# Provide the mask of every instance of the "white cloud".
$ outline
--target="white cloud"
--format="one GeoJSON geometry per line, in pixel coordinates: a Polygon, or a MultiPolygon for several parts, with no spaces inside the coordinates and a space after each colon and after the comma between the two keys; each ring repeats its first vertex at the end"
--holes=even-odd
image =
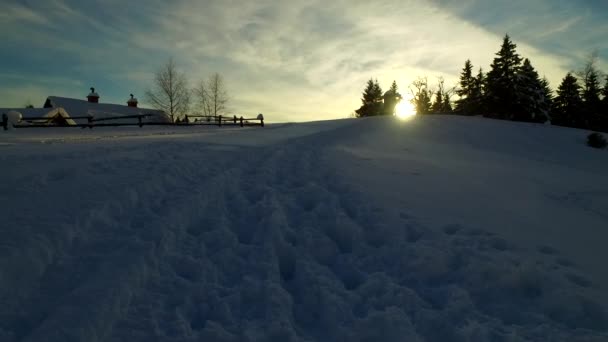
{"type": "MultiPolygon", "coordinates": [[[[407,93],[407,86],[419,76],[428,76],[430,83],[442,75],[448,85],[455,84],[465,60],[470,58],[476,67],[480,66],[487,70],[502,41],[502,35],[476,25],[428,1],[409,1],[389,0],[371,2],[344,0],[328,2],[319,0],[279,2],[268,0],[245,2],[233,0],[221,1],[183,1],[167,3],[155,0],[128,11],[131,15],[122,15],[121,2],[115,1],[106,4],[113,7],[111,17],[102,19],[59,0],[53,0],[46,9],[51,22],[59,22],[58,17],[81,30],[89,30],[97,35],[93,44],[44,32],[34,35],[35,28],[23,29],[19,40],[31,35],[35,44],[48,46],[79,58],[80,62],[72,66],[72,79],[85,72],[95,72],[123,85],[115,99],[122,101],[122,92],[142,92],[148,86],[154,70],[170,56],[174,57],[193,83],[216,71],[224,75],[233,100],[231,108],[236,112],[245,113],[263,112],[268,116],[293,121],[345,117],[359,106],[359,97],[367,79],[376,78],[387,88],[394,79],[399,83],[402,93],[407,93]]],[[[555,88],[575,60],[575,56],[557,56],[520,42],[516,34],[514,39],[521,54],[530,58],[541,75],[546,75],[555,88]]],[[[540,35],[554,37],[580,23],[580,19],[548,26],[540,35]]],[[[27,15],[38,17],[41,13],[35,12],[27,15]]]]}

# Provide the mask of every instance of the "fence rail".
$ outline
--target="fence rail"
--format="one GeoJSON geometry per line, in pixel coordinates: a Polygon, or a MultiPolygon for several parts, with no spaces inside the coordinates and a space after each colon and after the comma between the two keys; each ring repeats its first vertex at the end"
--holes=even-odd
{"type": "Polygon", "coordinates": [[[107,117],[96,119],[93,115],[85,116],[78,116],[62,118],[66,120],[70,119],[75,120],[87,119],[87,123],[79,123],[72,125],[65,123],[52,122],[58,117],[32,117],[21,119],[20,122],[28,122],[27,124],[13,123],[9,123],[7,113],[2,113],[2,124],[4,131],[8,130],[9,125],[14,128],[57,128],[61,127],[68,128],[84,128],[105,127],[136,126],[143,127],[144,125],[153,126],[201,126],[205,125],[224,126],[238,126],[242,127],[249,126],[259,126],[264,127],[264,118],[247,118],[234,116],[232,117],[195,115],[186,115],[184,122],[146,122],[142,119],[153,116],[151,114],[144,114],[121,116],[107,117]],[[126,122],[106,122],[126,119],[137,119],[137,122],[128,123],[126,122]],[[190,118],[204,118],[207,120],[198,120],[190,123],[190,118]]]}

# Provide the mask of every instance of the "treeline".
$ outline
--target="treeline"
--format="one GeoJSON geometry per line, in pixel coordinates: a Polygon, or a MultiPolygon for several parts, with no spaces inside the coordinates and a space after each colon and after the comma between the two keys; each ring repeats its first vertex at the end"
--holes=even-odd
{"type": "Polygon", "coordinates": [[[575,73],[569,72],[564,78],[554,94],[545,78],[541,78],[529,59],[521,57],[516,50],[516,44],[506,35],[500,50],[496,55],[487,74],[481,70],[474,76],[472,62],[467,60],[461,74],[457,93],[461,99],[456,101],[455,112],[464,115],[482,115],[493,118],[511,120],[543,123],[549,120],[552,124],[593,130],[608,131],[608,77],[603,88],[601,84],[602,73],[597,69],[597,56],[593,55],[586,62],[582,70],[575,73]]]}
{"type": "Polygon", "coordinates": [[[389,90],[384,94],[377,80],[370,79],[367,83],[366,87],[363,92],[362,99],[362,104],[359,109],[355,110],[355,117],[364,117],[382,115],[394,115],[396,105],[402,100],[402,96],[398,91],[398,87],[396,81],[393,82],[389,90]]]}
{"type": "MultiPolygon", "coordinates": [[[[480,115],[491,118],[519,121],[543,123],[549,121],[555,125],[559,125],[608,132],[608,79],[597,67],[597,55],[591,55],[581,70],[567,73],[554,94],[546,78],[541,78],[529,59],[519,55],[516,50],[517,46],[511,40],[509,36],[505,35],[502,45],[486,74],[481,68],[475,71],[471,61],[467,59],[461,72],[458,87],[446,88],[441,78],[436,90],[431,89],[426,78],[420,78],[412,83],[410,89],[412,93],[412,102],[418,114],[430,114],[435,113],[469,115],[480,115]],[[458,99],[452,103],[452,95],[457,95],[458,99]]],[[[375,108],[381,105],[370,105],[369,98],[364,95],[362,108],[375,108]]],[[[363,114],[378,113],[378,110],[367,111],[360,108],[357,112],[358,116],[369,116],[363,114]]],[[[372,101],[378,101],[378,97],[372,97],[372,101]]]]}
{"type": "MultiPolygon", "coordinates": [[[[398,86],[395,80],[387,92],[383,92],[377,80],[369,79],[361,99],[362,103],[361,107],[355,111],[354,117],[365,117],[383,115],[394,115],[398,103],[403,100],[403,96],[398,92],[398,86]]],[[[439,79],[438,89],[435,91],[431,91],[426,78],[419,78],[409,88],[413,96],[412,103],[414,106],[417,114],[430,114],[449,113],[453,112],[451,98],[455,89],[447,89],[445,88],[443,79],[439,79]]]]}

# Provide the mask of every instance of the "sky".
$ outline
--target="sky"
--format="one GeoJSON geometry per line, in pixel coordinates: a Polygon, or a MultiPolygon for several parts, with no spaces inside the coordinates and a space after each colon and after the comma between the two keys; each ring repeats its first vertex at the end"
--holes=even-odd
{"type": "Polygon", "coordinates": [[[608,72],[608,1],[604,0],[458,0],[337,0],[329,1],[221,0],[217,1],[189,0],[104,1],[40,0],[0,0],[0,107],[22,107],[28,102],[39,108],[50,95],[84,99],[93,86],[101,97],[100,102],[125,104],[131,92],[138,98],[142,107],[147,105],[144,94],[153,84],[154,73],[172,57],[193,87],[216,71],[223,76],[230,97],[228,113],[247,116],[263,113],[269,122],[324,120],[349,117],[361,104],[360,96],[368,78],[377,79],[385,91],[395,79],[402,94],[408,97],[410,84],[418,77],[427,77],[432,85],[442,76],[448,86],[454,86],[466,59],[471,59],[474,67],[488,69],[507,32],[521,55],[530,59],[537,71],[548,78],[555,89],[568,71],[580,69],[590,54],[597,50],[601,72],[608,72]]]}

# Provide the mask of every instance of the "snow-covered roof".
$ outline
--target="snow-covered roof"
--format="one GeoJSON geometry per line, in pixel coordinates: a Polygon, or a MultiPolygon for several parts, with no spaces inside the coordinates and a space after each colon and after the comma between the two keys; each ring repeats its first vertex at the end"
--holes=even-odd
{"type": "Polygon", "coordinates": [[[67,124],[72,125],[76,125],[76,123],[64,109],[60,107],[56,108],[15,108],[11,109],[7,108],[0,108],[0,113],[4,113],[15,112],[20,113],[23,121],[27,121],[36,118],[50,118],[56,116],[60,116],[65,119],[67,124]]]}
{"type": "Polygon", "coordinates": [[[24,119],[28,118],[39,117],[45,117],[49,112],[53,110],[53,108],[0,108],[0,115],[4,113],[6,114],[10,111],[15,111],[21,113],[24,119]]]}
{"type": "Polygon", "coordinates": [[[63,108],[73,117],[93,115],[97,119],[106,117],[117,116],[137,115],[144,114],[152,114],[146,121],[165,121],[169,120],[167,115],[162,111],[153,109],[132,107],[116,104],[96,103],[92,103],[85,100],[54,96],[49,96],[45,104],[45,107],[57,108],[63,108]]]}

